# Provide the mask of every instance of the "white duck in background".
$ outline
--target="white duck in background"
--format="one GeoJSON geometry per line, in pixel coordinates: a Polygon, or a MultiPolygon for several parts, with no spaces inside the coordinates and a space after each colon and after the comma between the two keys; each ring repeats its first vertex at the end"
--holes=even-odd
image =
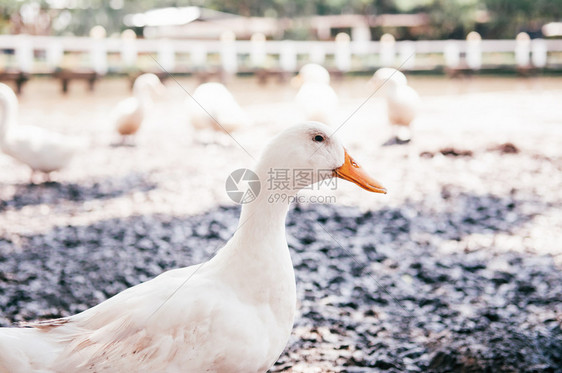
{"type": "Polygon", "coordinates": [[[417,115],[420,104],[420,98],[417,92],[408,85],[406,76],[401,72],[393,68],[382,68],[376,71],[371,81],[375,88],[379,88],[385,97],[387,104],[387,109],[388,119],[394,129],[395,137],[390,142],[401,144],[411,141],[411,124],[417,115]]]}
{"type": "Polygon", "coordinates": [[[311,63],[303,66],[300,70],[298,75],[293,78],[292,83],[300,87],[295,99],[296,103],[303,115],[305,120],[317,121],[332,124],[338,103],[338,99],[337,95],[330,85],[330,74],[323,66],[311,63]]]}
{"type": "MultiPolygon", "coordinates": [[[[151,372],[266,372],[275,362],[283,351],[291,333],[296,305],[295,277],[285,234],[285,219],[290,204],[270,198],[275,191],[262,188],[256,199],[242,206],[241,217],[235,234],[211,260],[202,264],[166,272],[151,280],[128,289],[90,309],[70,317],[31,324],[32,328],[0,328],[0,371],[5,372],[151,372]]],[[[338,138],[328,136],[329,128],[324,124],[310,122],[291,127],[275,137],[265,149],[254,169],[261,181],[267,180],[271,168],[312,170],[313,182],[332,177],[339,177],[357,184],[368,191],[386,193],[385,189],[367,175],[348,154],[338,138]]],[[[285,192],[294,196],[299,192],[296,188],[285,192]]]]}
{"type": "Polygon", "coordinates": [[[2,110],[2,116],[0,120],[0,148],[3,152],[17,160],[28,165],[31,169],[30,182],[33,182],[35,172],[41,172],[45,174],[46,180],[50,180],[50,173],[59,170],[67,165],[76,153],[88,147],[89,141],[85,138],[63,135],[40,127],[18,124],[18,100],[12,89],[0,82],[0,106],[2,110]]]}
{"type": "Polygon", "coordinates": [[[194,92],[192,96],[186,99],[186,105],[190,123],[196,130],[210,129],[221,132],[225,131],[229,132],[238,130],[250,124],[248,116],[235,99],[231,93],[223,84],[216,82],[210,82],[199,85],[194,92]]]}
{"type": "Polygon", "coordinates": [[[165,91],[165,87],[157,76],[151,73],[145,73],[136,78],[133,87],[133,96],[125,99],[119,102],[114,109],[111,116],[113,119],[114,125],[117,131],[122,137],[122,145],[126,142],[128,137],[132,136],[138,132],[147,114],[151,109],[153,105],[153,95],[163,95],[165,91]]]}

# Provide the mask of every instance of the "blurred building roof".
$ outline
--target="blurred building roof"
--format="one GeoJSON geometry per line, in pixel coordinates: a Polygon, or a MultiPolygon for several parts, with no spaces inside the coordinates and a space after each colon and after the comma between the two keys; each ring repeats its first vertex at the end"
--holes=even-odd
{"type": "Polygon", "coordinates": [[[389,27],[415,27],[427,25],[429,21],[428,15],[424,13],[418,13],[416,14],[384,14],[376,16],[368,16],[355,14],[333,15],[307,17],[303,19],[310,23],[312,27],[329,25],[330,28],[352,28],[361,25],[389,27]]]}
{"type": "Polygon", "coordinates": [[[156,9],[141,13],[125,15],[124,24],[130,27],[143,27],[144,36],[148,38],[218,39],[223,32],[228,31],[234,32],[237,39],[248,39],[255,33],[261,33],[269,37],[282,36],[284,31],[295,27],[313,30],[318,38],[322,40],[332,39],[332,30],[346,28],[354,30],[363,28],[367,30],[371,27],[398,27],[415,28],[427,26],[429,22],[429,17],[426,13],[408,14],[386,14],[375,16],[369,16],[354,14],[334,15],[303,17],[292,19],[280,19],[260,17],[246,17],[195,6],[175,7],[156,9]]]}
{"type": "Polygon", "coordinates": [[[124,17],[125,26],[134,27],[169,26],[178,26],[187,24],[197,20],[204,21],[209,21],[230,18],[241,17],[237,15],[194,6],[187,7],[172,7],[155,9],[142,13],[129,14],[124,17]]]}
{"type": "Polygon", "coordinates": [[[364,28],[379,27],[391,27],[420,28],[428,25],[430,20],[428,15],[424,13],[418,13],[416,14],[398,14],[366,15],[353,14],[333,15],[317,16],[297,18],[291,22],[302,27],[308,27],[314,30],[318,38],[322,40],[330,39],[333,36],[332,29],[344,29],[348,28],[352,30],[352,38],[355,33],[353,30],[364,28]]]}
{"type": "Polygon", "coordinates": [[[279,29],[277,20],[272,18],[250,17],[245,17],[237,15],[194,6],[189,7],[165,8],[152,10],[142,13],[125,15],[124,22],[128,27],[144,27],[144,37],[151,38],[163,38],[208,39],[218,39],[224,31],[233,31],[237,39],[249,39],[251,35],[258,32],[270,36],[276,35],[279,29]]]}
{"type": "Polygon", "coordinates": [[[545,24],[542,28],[542,32],[544,36],[549,37],[557,37],[562,36],[562,22],[552,22],[545,24]]]}
{"type": "Polygon", "coordinates": [[[425,26],[429,24],[430,20],[428,15],[424,13],[419,13],[415,14],[384,14],[374,17],[374,21],[373,26],[390,27],[420,27],[425,26]]]}

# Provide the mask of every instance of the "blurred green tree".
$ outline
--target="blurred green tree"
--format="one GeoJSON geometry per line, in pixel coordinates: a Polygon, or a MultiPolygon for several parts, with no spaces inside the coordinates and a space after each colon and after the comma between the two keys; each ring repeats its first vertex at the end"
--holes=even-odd
{"type": "Polygon", "coordinates": [[[415,13],[422,12],[429,15],[430,25],[419,38],[431,39],[454,38],[464,38],[468,32],[475,30],[481,33],[484,38],[513,38],[519,31],[527,31],[533,36],[538,36],[540,28],[544,23],[562,20],[562,0],[292,0],[138,0],[134,1],[128,0],[0,0],[0,32],[40,32],[30,24],[27,30],[21,16],[22,9],[29,13],[30,4],[51,22],[48,32],[55,34],[87,35],[90,29],[95,25],[100,24],[106,27],[108,34],[122,31],[125,27],[121,21],[126,14],[146,11],[150,9],[172,6],[199,6],[246,16],[286,17],[291,18],[313,15],[343,14],[350,13],[368,15],[376,15],[392,13],[415,13]],[[20,28],[13,28],[17,22],[21,22],[20,28]]]}
{"type": "Polygon", "coordinates": [[[519,32],[524,31],[536,36],[543,24],[553,21],[561,21],[562,15],[562,0],[482,0],[490,14],[491,21],[486,25],[485,35],[489,38],[501,38],[512,37],[519,32]]]}

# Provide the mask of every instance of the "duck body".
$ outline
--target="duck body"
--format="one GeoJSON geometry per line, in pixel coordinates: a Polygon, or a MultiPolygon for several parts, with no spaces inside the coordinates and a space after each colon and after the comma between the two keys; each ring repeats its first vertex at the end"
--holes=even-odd
{"type": "Polygon", "coordinates": [[[399,85],[391,88],[386,98],[389,122],[394,125],[405,126],[409,126],[417,116],[419,110],[420,98],[417,92],[412,88],[406,85],[399,85]]]}
{"type": "Polygon", "coordinates": [[[295,78],[294,83],[300,87],[295,98],[296,103],[305,120],[311,121],[315,121],[332,124],[338,103],[338,97],[336,93],[330,85],[330,77],[329,73],[323,66],[316,64],[306,64],[300,69],[299,73],[295,78]]]}
{"type": "Polygon", "coordinates": [[[116,114],[114,114],[115,118],[114,121],[117,132],[121,135],[126,136],[135,134],[140,128],[145,117],[145,106],[135,97],[130,97],[119,102],[114,109],[116,114]]]}
{"type": "MultiPolygon", "coordinates": [[[[278,279],[278,286],[271,287],[271,281],[261,282],[261,286],[253,292],[246,292],[248,287],[254,287],[253,268],[238,268],[247,273],[245,278],[224,271],[209,261],[197,272],[197,266],[169,271],[152,280],[133,287],[86,311],[71,317],[38,324],[32,329],[3,328],[0,333],[0,372],[99,372],[104,371],[171,372],[265,372],[282,353],[292,328],[296,298],[292,273],[287,273],[278,279]],[[275,312],[280,307],[294,312],[275,312]],[[241,288],[246,293],[246,297],[239,298],[241,288]],[[10,367],[3,367],[1,362],[10,362],[10,367]],[[37,357],[36,350],[40,350],[45,354],[37,357]],[[13,341],[26,341],[19,345],[13,341]],[[189,277],[189,284],[182,285],[189,277]]],[[[280,249],[271,247],[263,250],[280,249]]]]}
{"type": "Polygon", "coordinates": [[[133,96],[120,101],[113,110],[112,115],[114,125],[118,133],[123,136],[131,136],[138,132],[147,114],[151,109],[153,105],[153,100],[152,96],[155,94],[163,94],[164,88],[158,77],[154,74],[149,73],[143,74],[136,78],[133,87],[133,96]]]}
{"type": "Polygon", "coordinates": [[[337,95],[330,85],[318,83],[305,83],[300,88],[295,98],[297,104],[304,117],[306,120],[315,121],[326,123],[330,123],[334,120],[335,110],[338,103],[338,99],[337,95]]]}
{"type": "Polygon", "coordinates": [[[126,290],[93,308],[71,317],[35,324],[33,329],[9,328],[0,330],[0,372],[72,372],[83,371],[212,372],[264,372],[273,365],[283,350],[291,332],[296,304],[294,273],[286,241],[280,239],[263,242],[263,235],[255,227],[236,236],[210,261],[201,265],[169,271],[149,281],[126,290]],[[251,259],[241,254],[240,239],[246,241],[245,234],[254,238],[251,259]],[[44,355],[36,356],[38,347],[44,355]]]}
{"type": "Polygon", "coordinates": [[[421,101],[417,92],[412,88],[408,84],[406,76],[401,72],[395,69],[385,67],[376,71],[371,81],[382,93],[385,97],[387,109],[388,120],[391,125],[395,126],[396,136],[397,143],[408,142],[411,138],[411,133],[410,126],[416,117],[418,113],[421,101]]]}
{"type": "MultiPolygon", "coordinates": [[[[270,197],[274,191],[264,188],[254,201],[243,205],[237,231],[209,262],[166,272],[151,280],[128,289],[90,309],[73,316],[31,324],[31,328],[0,328],[0,372],[52,373],[81,372],[266,372],[275,362],[283,351],[291,333],[296,307],[295,276],[285,235],[285,220],[289,205],[286,201],[272,201],[270,197]]],[[[311,183],[335,176],[352,181],[370,191],[384,192],[383,188],[363,174],[360,167],[350,157],[337,139],[328,137],[328,127],[315,122],[288,128],[273,140],[261,156],[254,169],[260,180],[266,180],[272,168],[315,169],[311,183]]],[[[295,196],[299,188],[285,190],[289,196],[295,196]]]]}
{"type": "Polygon", "coordinates": [[[87,141],[53,132],[40,127],[19,125],[17,129],[8,133],[4,142],[0,143],[0,146],[3,152],[17,160],[28,165],[33,170],[48,173],[61,169],[68,165],[75,153],[87,145],[87,141]]]}
{"type": "Polygon", "coordinates": [[[245,112],[228,89],[223,84],[215,82],[204,83],[197,87],[192,96],[186,99],[190,124],[197,130],[210,129],[220,132],[225,131],[231,132],[242,128],[249,124],[249,120],[245,112]]]}
{"type": "Polygon", "coordinates": [[[64,135],[39,127],[27,125],[18,125],[17,120],[18,102],[13,90],[0,82],[0,106],[3,112],[3,116],[0,121],[0,148],[3,152],[17,160],[28,165],[34,171],[39,171],[47,174],[65,167],[76,153],[88,146],[88,140],[81,138],[64,135]]]}

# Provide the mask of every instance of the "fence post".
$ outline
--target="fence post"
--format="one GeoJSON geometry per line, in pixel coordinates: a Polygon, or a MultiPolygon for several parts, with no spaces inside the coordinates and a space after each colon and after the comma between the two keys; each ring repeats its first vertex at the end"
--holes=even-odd
{"type": "Polygon", "coordinates": [[[466,39],[467,43],[466,58],[466,62],[468,67],[473,70],[479,70],[482,65],[481,38],[480,34],[474,31],[473,31],[467,35],[466,39]]]}
{"type": "Polygon", "coordinates": [[[548,52],[546,43],[544,39],[534,39],[531,44],[532,54],[532,61],[534,66],[538,68],[544,68],[547,63],[547,54],[548,52]]]}
{"type": "Polygon", "coordinates": [[[516,37],[515,56],[515,60],[518,68],[525,68],[529,67],[530,63],[530,36],[524,32],[519,32],[516,37]]]}
{"type": "Polygon", "coordinates": [[[220,38],[221,44],[221,48],[220,52],[222,69],[229,74],[235,74],[238,69],[236,47],[235,43],[236,37],[233,31],[226,31],[221,34],[220,38]]]}
{"type": "Polygon", "coordinates": [[[46,55],[47,63],[50,68],[55,69],[60,66],[64,55],[62,44],[55,38],[51,38],[48,46],[46,50],[46,55]]]}
{"type": "Polygon", "coordinates": [[[126,68],[130,68],[135,66],[137,61],[137,56],[136,35],[133,30],[127,29],[122,32],[121,35],[122,42],[121,47],[121,56],[123,64],[126,68]]]}
{"type": "Polygon", "coordinates": [[[264,67],[266,60],[266,55],[265,48],[266,38],[263,33],[254,33],[251,37],[251,53],[250,57],[252,66],[260,68],[264,67]]]}
{"type": "Polygon", "coordinates": [[[347,33],[337,33],[335,40],[336,45],[335,56],[335,61],[337,69],[343,72],[349,71],[351,67],[351,61],[350,38],[347,33]]]}
{"type": "Polygon", "coordinates": [[[450,39],[445,45],[444,49],[444,53],[445,63],[446,67],[452,69],[458,68],[460,61],[460,51],[458,46],[456,42],[450,39]]]}
{"type": "Polygon", "coordinates": [[[380,40],[380,66],[394,66],[395,62],[395,39],[392,34],[385,33],[387,34],[383,34],[380,40]]]}
{"type": "Polygon", "coordinates": [[[351,37],[355,52],[362,55],[369,53],[369,43],[371,40],[371,35],[370,28],[366,25],[360,25],[358,26],[352,27],[351,33],[351,37]]]}
{"type": "Polygon", "coordinates": [[[309,56],[309,60],[310,62],[318,64],[323,65],[325,61],[326,54],[323,46],[315,43],[310,49],[309,56]]]}
{"type": "Polygon", "coordinates": [[[22,35],[17,36],[17,46],[15,50],[16,58],[19,70],[22,72],[28,73],[31,72],[33,65],[33,47],[30,39],[28,35],[22,35]]]}
{"type": "Polygon", "coordinates": [[[399,64],[401,67],[401,69],[408,70],[414,68],[415,64],[416,54],[415,43],[411,41],[402,41],[399,45],[399,64]]]}
{"type": "Polygon", "coordinates": [[[280,67],[282,71],[289,72],[293,72],[297,70],[297,55],[294,43],[289,40],[284,40],[282,44],[280,52],[280,67]]]}
{"type": "Polygon", "coordinates": [[[92,67],[97,74],[101,75],[105,75],[108,69],[107,58],[107,51],[105,43],[106,31],[103,26],[98,25],[93,27],[90,31],[90,39],[92,44],[90,51],[90,55],[92,67]]]}
{"type": "Polygon", "coordinates": [[[191,47],[190,59],[192,63],[195,68],[199,69],[203,68],[206,64],[207,60],[207,50],[204,44],[199,42],[194,42],[192,49],[191,47]]]}
{"type": "Polygon", "coordinates": [[[167,39],[163,39],[158,41],[157,56],[159,67],[160,67],[169,72],[173,71],[175,68],[175,52],[173,44],[167,39]]]}

